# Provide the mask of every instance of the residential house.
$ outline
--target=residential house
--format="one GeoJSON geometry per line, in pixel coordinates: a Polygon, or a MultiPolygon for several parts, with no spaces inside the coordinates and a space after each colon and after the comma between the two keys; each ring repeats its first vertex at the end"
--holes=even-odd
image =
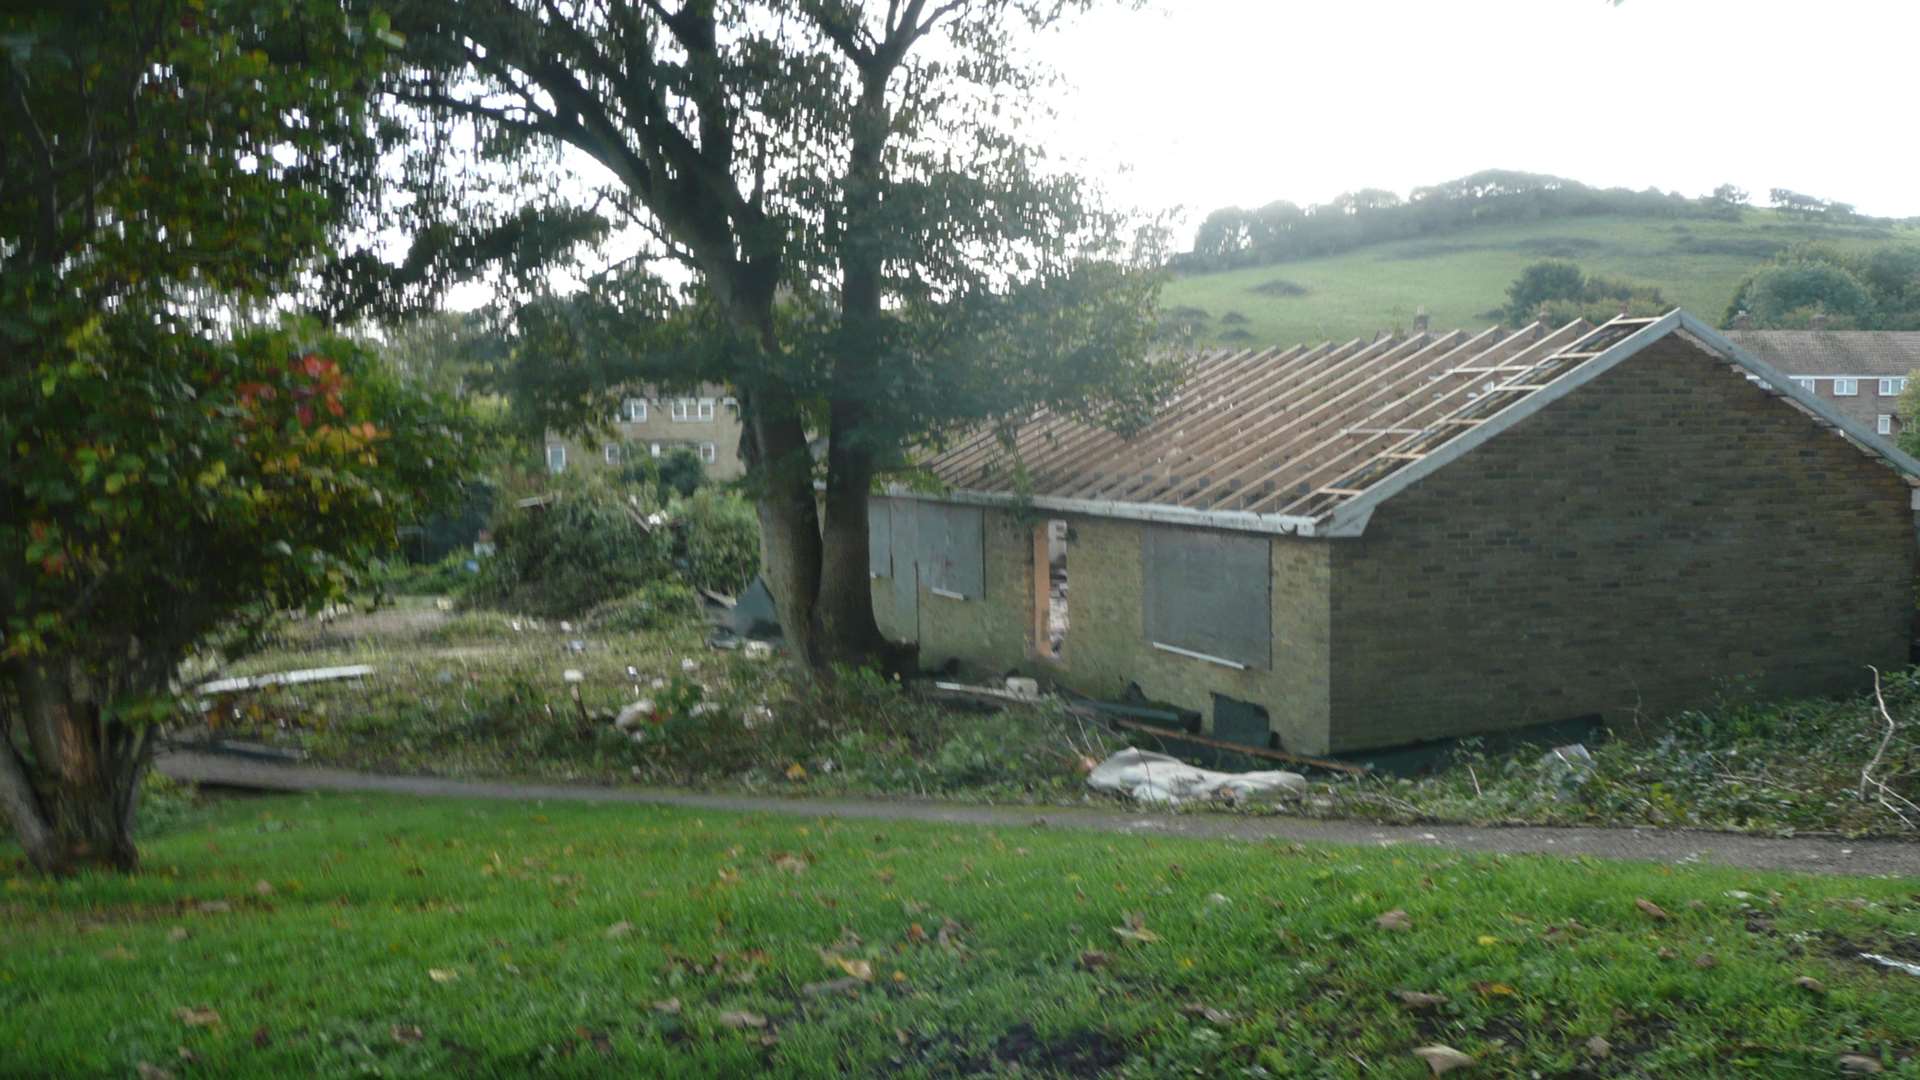
{"type": "Polygon", "coordinates": [[[1750,354],[1789,377],[1849,419],[1889,441],[1904,429],[1895,405],[1911,374],[1920,367],[1920,332],[1797,330],[1754,330],[1741,328],[1737,318],[1735,328],[1726,332],[1726,337],[1750,354]]]}
{"type": "Polygon", "coordinates": [[[1893,669],[1907,662],[1913,611],[1917,463],[1691,315],[1677,311],[1661,318],[1450,333],[1197,356],[1155,422],[1131,439],[1044,413],[1019,429],[1012,454],[986,432],[929,459],[943,491],[892,489],[873,500],[870,573],[876,616],[889,636],[918,643],[924,664],[956,659],[987,671],[1023,670],[1105,699],[1135,683],[1148,697],[1199,713],[1213,736],[1305,753],[1344,753],[1579,718],[1656,718],[1737,691],[1772,696],[1851,691],[1866,686],[1868,664],[1893,669]]]}
{"type": "Polygon", "coordinates": [[[583,468],[616,468],[638,453],[659,458],[681,447],[697,452],[713,479],[726,480],[740,477],[745,471],[739,448],[742,429],[737,402],[722,387],[708,385],[691,394],[663,396],[649,389],[624,397],[613,419],[612,435],[591,448],[581,441],[549,432],[544,446],[548,471],[556,473],[583,468]]]}

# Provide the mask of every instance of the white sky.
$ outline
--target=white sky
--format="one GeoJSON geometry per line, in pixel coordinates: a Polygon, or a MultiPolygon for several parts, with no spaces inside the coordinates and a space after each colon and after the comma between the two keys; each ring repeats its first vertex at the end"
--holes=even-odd
{"type": "Polygon", "coordinates": [[[1406,191],[1490,167],[1555,174],[1596,186],[1655,187],[1697,196],[1728,180],[1751,191],[1759,204],[1773,186],[1853,203],[1865,214],[1920,216],[1920,113],[1920,5],[1907,0],[1564,0],[1152,0],[1145,10],[1108,9],[1081,18],[1039,50],[1065,79],[1055,150],[1081,159],[1120,202],[1147,210],[1187,208],[1175,246],[1189,245],[1193,227],[1209,209],[1286,199],[1304,205],[1364,186],[1406,191]]]}

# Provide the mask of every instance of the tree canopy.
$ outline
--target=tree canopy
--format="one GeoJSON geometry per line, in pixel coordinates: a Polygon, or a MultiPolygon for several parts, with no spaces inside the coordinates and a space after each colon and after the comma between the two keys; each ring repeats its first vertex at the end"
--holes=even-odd
{"type": "Polygon", "coordinates": [[[0,23],[6,96],[0,110],[0,390],[0,804],[36,866],[58,872],[89,863],[132,866],[132,803],[182,658],[248,611],[317,604],[343,592],[359,565],[392,542],[396,525],[449,490],[460,450],[458,421],[431,399],[386,380],[365,353],[313,324],[274,318],[248,325],[321,258],[371,182],[373,157],[365,101],[380,72],[384,19],[349,17],[327,0],[147,0],[47,8],[0,23]]]}
{"type": "Polygon", "coordinates": [[[592,393],[626,380],[727,382],[739,397],[773,586],[790,643],[811,663],[866,658],[881,647],[868,596],[866,504],[877,475],[904,462],[908,448],[973,425],[1014,420],[1045,406],[1120,425],[1138,421],[1161,390],[1166,369],[1147,360],[1157,281],[1135,267],[1135,236],[1082,179],[1053,167],[1021,133],[1043,74],[1026,56],[1025,42],[1090,0],[680,0],[401,0],[394,24],[406,37],[404,64],[385,86],[399,116],[420,119],[413,247],[404,270],[429,283],[469,269],[472,252],[511,250],[516,267],[555,266],[584,241],[612,235],[638,250],[575,294],[555,297],[532,285],[517,309],[515,348],[577,416],[604,410],[592,393]],[[681,266],[692,286],[674,290],[648,271],[662,259],[681,266]],[[489,214],[487,195],[510,191],[489,214]]]}
{"type": "Polygon", "coordinates": [[[1819,324],[1833,330],[1920,330],[1920,245],[1885,245],[1864,251],[1845,250],[1822,244],[1809,244],[1792,249],[1742,281],[1727,308],[1726,321],[1746,313],[1752,325],[1762,328],[1803,328],[1819,324]]]}

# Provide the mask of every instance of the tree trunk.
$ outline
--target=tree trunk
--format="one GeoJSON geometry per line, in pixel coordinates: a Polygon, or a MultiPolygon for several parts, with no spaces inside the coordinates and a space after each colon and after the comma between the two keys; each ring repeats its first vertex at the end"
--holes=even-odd
{"type": "Polygon", "coordinates": [[[870,576],[868,510],[874,468],[872,451],[861,442],[864,406],[856,400],[836,400],[831,407],[832,437],[828,451],[828,474],[824,505],[824,553],[819,598],[815,612],[816,635],[828,660],[858,664],[884,654],[887,646],[874,617],[870,576]]]}
{"type": "Polygon", "coordinates": [[[0,749],[0,800],[33,865],[46,874],[65,875],[90,866],[130,872],[139,865],[132,832],[136,792],[148,762],[149,740],[145,731],[136,731],[103,715],[99,702],[73,679],[57,678],[39,666],[23,666],[12,672],[23,724],[34,752],[28,769],[10,739],[0,749]]]}
{"type": "Polygon", "coordinates": [[[820,589],[822,542],[812,480],[812,459],[805,431],[794,402],[781,388],[761,387],[749,391],[751,458],[759,476],[760,490],[757,505],[761,528],[763,574],[774,599],[787,645],[806,666],[820,668],[827,662],[815,632],[815,609],[820,589]]]}

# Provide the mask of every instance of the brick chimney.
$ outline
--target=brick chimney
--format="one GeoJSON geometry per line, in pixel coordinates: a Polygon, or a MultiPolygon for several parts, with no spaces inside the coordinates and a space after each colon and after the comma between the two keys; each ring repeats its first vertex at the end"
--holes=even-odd
{"type": "Polygon", "coordinates": [[[1748,312],[1741,310],[1731,320],[1728,328],[1734,330],[1746,330],[1751,329],[1751,318],[1748,312]]]}
{"type": "Polygon", "coordinates": [[[1424,306],[1419,306],[1416,311],[1413,321],[1413,333],[1422,334],[1429,332],[1430,317],[1424,306]]]}

